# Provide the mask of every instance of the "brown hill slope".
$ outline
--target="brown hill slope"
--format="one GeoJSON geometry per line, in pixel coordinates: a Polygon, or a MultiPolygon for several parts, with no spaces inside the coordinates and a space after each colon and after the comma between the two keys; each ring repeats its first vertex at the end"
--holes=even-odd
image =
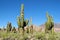
{"type": "MultiPolygon", "coordinates": [[[[40,31],[44,31],[45,29],[45,25],[43,24],[39,26],[33,25],[33,30],[40,32],[40,31]]],[[[54,26],[54,31],[56,32],[60,32],[60,23],[55,23],[54,26]]],[[[25,31],[26,29],[28,27],[25,27],[25,31]]],[[[30,26],[29,27],[30,29],[30,26]]]]}
{"type": "MultiPolygon", "coordinates": [[[[60,23],[55,23],[54,26],[54,28],[60,28],[60,23]]],[[[43,28],[46,26],[43,24],[41,25],[39,26],[43,28]]]]}
{"type": "MultiPolygon", "coordinates": [[[[54,31],[56,32],[60,32],[60,23],[55,23],[54,26],[54,31]]],[[[42,31],[45,27],[45,25],[43,24],[39,26],[42,27],[42,31]]]]}

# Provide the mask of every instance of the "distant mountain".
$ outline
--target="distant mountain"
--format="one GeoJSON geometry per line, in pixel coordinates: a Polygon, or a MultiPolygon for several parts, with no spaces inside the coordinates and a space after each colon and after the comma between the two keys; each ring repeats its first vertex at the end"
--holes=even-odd
{"type": "MultiPolygon", "coordinates": [[[[45,29],[45,25],[43,24],[39,26],[33,25],[33,30],[40,32],[40,31],[44,31],[45,29]]],[[[60,23],[55,23],[54,26],[54,31],[56,32],[60,32],[60,23]]],[[[24,30],[26,30],[28,26],[24,28],[26,29],[24,30]]],[[[30,25],[29,28],[31,27],[30,25]]],[[[16,30],[18,30],[17,28],[16,30]]]]}
{"type": "MultiPolygon", "coordinates": [[[[60,32],[60,23],[55,23],[54,26],[54,31],[56,32],[60,32]]],[[[42,25],[38,26],[42,28],[43,31],[45,27],[45,25],[43,23],[42,25]]]]}
{"type": "MultiPolygon", "coordinates": [[[[54,26],[54,28],[60,28],[60,23],[55,23],[54,26]]],[[[46,26],[43,24],[38,27],[40,27],[44,28],[46,26]]]]}
{"type": "MultiPolygon", "coordinates": [[[[39,26],[33,25],[33,29],[36,31],[44,31],[45,29],[45,25],[43,24],[39,26]]],[[[55,23],[54,26],[54,31],[56,32],[60,32],[60,23],[55,23]]]]}
{"type": "Polygon", "coordinates": [[[54,26],[56,28],[60,28],[60,23],[55,23],[54,26]]]}

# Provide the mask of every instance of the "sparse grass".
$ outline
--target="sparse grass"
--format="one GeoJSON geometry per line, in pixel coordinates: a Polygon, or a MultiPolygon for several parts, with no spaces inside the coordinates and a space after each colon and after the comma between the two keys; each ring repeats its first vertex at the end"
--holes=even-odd
{"type": "Polygon", "coordinates": [[[35,38],[41,40],[46,40],[45,35],[45,33],[41,32],[39,32],[35,34],[35,38]]]}
{"type": "Polygon", "coordinates": [[[43,32],[34,32],[33,34],[29,33],[24,33],[24,35],[21,35],[21,34],[17,32],[18,33],[9,32],[9,33],[2,31],[0,31],[0,38],[6,39],[7,38],[15,39],[20,40],[25,40],[34,38],[35,40],[39,39],[40,40],[60,40],[60,32],[56,32],[53,36],[53,34],[47,34],[43,32]],[[30,37],[30,38],[29,39],[29,37],[30,37]]]}

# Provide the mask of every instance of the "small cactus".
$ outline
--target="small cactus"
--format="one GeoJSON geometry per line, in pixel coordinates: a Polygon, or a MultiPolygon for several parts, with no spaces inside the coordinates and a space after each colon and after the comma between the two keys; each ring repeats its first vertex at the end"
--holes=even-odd
{"type": "Polygon", "coordinates": [[[30,28],[30,33],[33,34],[33,25],[31,25],[30,28]]]}
{"type": "Polygon", "coordinates": [[[10,22],[8,22],[7,27],[7,32],[10,32],[12,30],[12,26],[10,22]]]}
{"type": "Polygon", "coordinates": [[[16,32],[16,30],[14,26],[12,30],[15,34],[16,32]]]}

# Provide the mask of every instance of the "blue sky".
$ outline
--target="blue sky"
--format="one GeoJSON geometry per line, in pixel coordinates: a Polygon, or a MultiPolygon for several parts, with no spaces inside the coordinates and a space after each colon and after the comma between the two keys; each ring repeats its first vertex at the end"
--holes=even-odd
{"type": "Polygon", "coordinates": [[[53,16],[54,22],[56,23],[60,23],[60,0],[0,0],[0,27],[6,26],[4,27],[6,27],[8,21],[12,23],[12,27],[13,26],[17,27],[17,16],[21,15],[20,14],[20,10],[22,2],[24,5],[24,13],[25,19],[30,19],[31,16],[32,18],[32,23],[35,25],[40,25],[45,23],[46,21],[46,12],[48,11],[51,16],[53,16]]]}

